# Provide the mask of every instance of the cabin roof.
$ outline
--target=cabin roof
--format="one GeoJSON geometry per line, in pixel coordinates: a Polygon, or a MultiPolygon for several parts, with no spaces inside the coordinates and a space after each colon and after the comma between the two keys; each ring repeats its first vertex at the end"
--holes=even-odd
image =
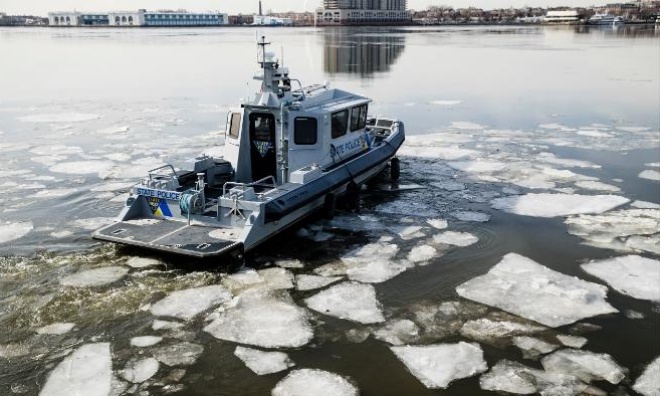
{"type": "Polygon", "coordinates": [[[355,106],[371,102],[371,99],[358,95],[337,89],[330,89],[328,90],[307,98],[300,103],[303,110],[308,112],[323,113],[323,114],[330,113],[355,106]]]}

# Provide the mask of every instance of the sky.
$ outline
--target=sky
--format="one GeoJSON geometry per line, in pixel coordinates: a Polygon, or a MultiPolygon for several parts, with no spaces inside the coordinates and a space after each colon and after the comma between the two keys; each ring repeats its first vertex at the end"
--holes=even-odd
{"type": "MultiPolygon", "coordinates": [[[[165,9],[186,9],[192,11],[219,11],[231,14],[249,14],[256,13],[258,6],[258,0],[92,0],[0,0],[0,12],[5,12],[9,14],[22,14],[45,15],[50,11],[67,11],[71,10],[88,11],[135,10],[141,8],[152,10],[165,9]]],[[[552,6],[565,6],[582,7],[594,5],[602,5],[613,0],[408,0],[408,8],[418,10],[425,9],[431,5],[447,5],[455,8],[474,7],[486,9],[531,6],[547,7],[552,6]]],[[[263,0],[264,11],[271,10],[275,12],[292,11],[312,11],[316,8],[321,6],[323,0],[263,0]]]]}

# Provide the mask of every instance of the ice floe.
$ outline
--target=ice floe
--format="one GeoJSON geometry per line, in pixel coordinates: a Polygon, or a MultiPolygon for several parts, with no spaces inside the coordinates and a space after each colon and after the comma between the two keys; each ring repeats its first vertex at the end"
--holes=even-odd
{"type": "Polygon", "coordinates": [[[440,234],[432,236],[435,243],[440,243],[464,247],[469,246],[477,242],[478,242],[479,238],[469,233],[465,232],[446,231],[440,234]]]}
{"type": "Polygon", "coordinates": [[[154,336],[139,336],[137,337],[131,338],[130,343],[133,346],[142,348],[152,346],[157,344],[160,343],[163,339],[162,337],[154,336]]]}
{"type": "Polygon", "coordinates": [[[296,289],[300,291],[304,291],[317,289],[322,288],[338,281],[343,278],[337,276],[333,277],[328,277],[313,275],[299,274],[301,275],[296,275],[296,289]]]}
{"type": "Polygon", "coordinates": [[[16,240],[21,238],[25,236],[31,232],[34,227],[32,222],[27,221],[25,222],[19,222],[0,224],[0,244],[16,240]]]}
{"type": "Polygon", "coordinates": [[[87,161],[78,161],[59,163],[49,168],[51,172],[71,174],[96,174],[110,170],[114,166],[114,162],[99,160],[89,160],[87,161]]]}
{"type": "Polygon", "coordinates": [[[583,347],[588,341],[586,338],[578,336],[566,335],[561,335],[561,334],[556,336],[557,340],[561,342],[565,346],[578,349],[583,347]]]}
{"type": "Polygon", "coordinates": [[[170,345],[157,348],[153,350],[154,357],[160,362],[168,366],[181,366],[192,365],[200,357],[204,350],[203,346],[198,344],[187,342],[182,342],[184,343],[170,345]]]}
{"type": "Polygon", "coordinates": [[[485,128],[484,126],[477,123],[464,121],[460,121],[456,122],[451,122],[451,127],[462,130],[481,130],[485,128]]]}
{"type": "Polygon", "coordinates": [[[441,219],[428,219],[427,222],[428,224],[437,229],[445,229],[449,226],[447,220],[441,219]]]}
{"type": "Polygon", "coordinates": [[[83,345],[57,365],[49,375],[44,386],[41,390],[40,396],[67,396],[71,395],[104,396],[109,395],[111,389],[112,373],[112,363],[109,343],[96,343],[83,345]]]}
{"type": "Polygon", "coordinates": [[[450,167],[464,172],[471,173],[487,173],[499,171],[506,169],[506,164],[502,162],[486,160],[477,160],[473,161],[456,161],[447,163],[450,167]]]}
{"type": "Polygon", "coordinates": [[[258,375],[264,375],[279,372],[295,366],[286,353],[280,352],[266,352],[239,346],[234,350],[234,355],[244,362],[248,368],[258,375]]]}
{"type": "Polygon", "coordinates": [[[483,356],[483,352],[478,344],[460,342],[456,344],[440,344],[424,346],[394,346],[390,348],[393,352],[406,366],[410,372],[429,389],[445,388],[454,380],[470,377],[483,372],[488,368],[483,356]]]}
{"type": "Polygon", "coordinates": [[[299,347],[308,343],[313,338],[313,331],[308,318],[308,312],[294,303],[290,296],[284,291],[269,291],[256,289],[243,292],[229,303],[213,314],[215,318],[204,330],[219,339],[245,344],[268,348],[291,347],[299,347]]]}
{"type": "Polygon", "coordinates": [[[606,300],[607,287],[588,282],[556,272],[516,253],[509,253],[494,267],[486,274],[475,278],[456,287],[457,293],[462,297],[495,307],[551,327],[566,325],[587,317],[617,312],[606,300]]]}
{"type": "Polygon", "coordinates": [[[191,319],[200,313],[214,306],[230,300],[232,296],[231,292],[221,285],[206,286],[176,291],[155,303],[151,306],[150,311],[157,316],[162,316],[175,317],[186,320],[191,319]]]}
{"type": "Polygon", "coordinates": [[[121,377],[130,382],[135,383],[141,383],[149,379],[158,372],[160,364],[157,359],[151,358],[146,358],[133,363],[129,363],[120,373],[121,377]]]}
{"type": "Polygon", "coordinates": [[[285,268],[297,269],[304,268],[304,265],[300,260],[296,259],[285,259],[281,260],[277,260],[275,263],[278,267],[285,268]]]}
{"type": "Polygon", "coordinates": [[[593,163],[586,161],[571,159],[558,158],[552,153],[543,152],[535,155],[535,160],[547,163],[564,166],[570,167],[587,168],[601,168],[601,166],[593,164],[593,163]]]}
{"type": "Polygon", "coordinates": [[[645,396],[660,396],[660,357],[658,357],[648,365],[640,376],[634,383],[633,388],[635,391],[645,396]]]}
{"type": "Polygon", "coordinates": [[[139,257],[132,257],[127,260],[126,266],[127,265],[132,268],[145,268],[163,265],[161,261],[156,259],[139,257]]]}
{"type": "Polygon", "coordinates": [[[640,178],[641,178],[654,181],[660,181],[660,172],[659,172],[655,170],[645,170],[641,172],[640,172],[638,176],[640,178]]]}
{"type": "Polygon", "coordinates": [[[133,187],[136,183],[130,183],[115,182],[111,183],[105,183],[97,186],[90,189],[90,191],[97,192],[113,192],[123,190],[127,190],[133,187]]]}
{"type": "Polygon", "coordinates": [[[155,330],[175,330],[179,329],[184,326],[183,325],[182,323],[167,321],[157,319],[153,321],[152,325],[152,329],[155,330]]]}
{"type": "MultiPolygon", "coordinates": [[[[83,149],[78,146],[54,145],[48,145],[46,146],[39,146],[35,147],[30,150],[31,153],[36,154],[40,156],[61,156],[81,154],[83,153],[83,149]]],[[[58,160],[63,158],[58,157],[58,160]]],[[[64,156],[63,159],[67,159],[64,156]]]]}
{"type": "Polygon", "coordinates": [[[563,349],[545,357],[541,361],[545,370],[575,376],[584,382],[588,383],[594,380],[606,380],[613,384],[617,384],[626,377],[625,369],[621,367],[608,355],[573,349],[563,349]]]}
{"type": "Polygon", "coordinates": [[[384,326],[373,332],[375,337],[375,338],[393,345],[398,346],[414,342],[418,337],[420,333],[419,327],[412,321],[405,319],[397,320],[389,322],[384,326]]]}
{"type": "Polygon", "coordinates": [[[274,268],[269,268],[257,271],[247,268],[223,278],[222,284],[229,289],[235,294],[247,289],[260,289],[269,290],[290,289],[294,287],[293,282],[293,274],[283,268],[276,267],[274,268]]]}
{"type": "Polygon", "coordinates": [[[35,331],[39,334],[59,335],[67,333],[75,327],[75,323],[53,323],[53,324],[41,327],[35,331]]]}
{"type": "Polygon", "coordinates": [[[352,280],[368,283],[379,283],[390,279],[406,270],[409,266],[408,263],[393,260],[394,255],[398,252],[398,247],[394,244],[382,242],[375,242],[355,249],[340,257],[346,268],[346,275],[352,280]]]}
{"type": "Polygon", "coordinates": [[[635,208],[642,209],[660,209],[660,204],[644,201],[638,200],[631,203],[630,206],[635,208]]]}
{"type": "Polygon", "coordinates": [[[384,318],[373,286],[362,284],[355,282],[345,282],[324,290],[305,300],[308,307],[316,311],[324,314],[365,324],[369,324],[383,322],[384,318]]]}
{"type": "Polygon", "coordinates": [[[461,335],[465,337],[479,342],[490,343],[496,339],[507,338],[519,335],[535,333],[545,330],[545,327],[503,320],[493,320],[489,318],[479,318],[481,319],[471,320],[464,323],[460,330],[461,335]]]}
{"type": "Polygon", "coordinates": [[[520,215],[539,217],[555,217],[582,214],[596,214],[604,212],[629,202],[628,198],[612,195],[583,195],[573,194],[531,193],[526,195],[510,197],[496,198],[491,201],[492,207],[503,211],[520,215]]]}
{"type": "Polygon", "coordinates": [[[554,344],[549,343],[537,338],[526,336],[517,336],[512,339],[513,344],[519,348],[523,353],[523,358],[534,358],[541,355],[550,353],[558,348],[558,346],[554,344]]]}
{"type": "Polygon", "coordinates": [[[108,267],[103,267],[77,272],[77,273],[60,278],[60,283],[65,286],[74,287],[92,287],[106,285],[117,281],[123,278],[129,271],[126,267],[113,266],[108,267]]]}
{"type": "Polygon", "coordinates": [[[102,116],[96,114],[86,113],[55,113],[51,114],[43,114],[33,115],[18,117],[18,120],[22,122],[43,123],[69,123],[82,122],[94,120],[102,118],[102,116]]]}
{"type": "Polygon", "coordinates": [[[293,371],[277,384],[270,394],[273,396],[308,396],[313,395],[336,396],[358,396],[358,389],[347,380],[341,376],[330,372],[314,369],[300,369],[293,371]]]}
{"type": "Polygon", "coordinates": [[[421,263],[426,262],[430,260],[435,257],[438,253],[436,249],[430,245],[422,244],[424,245],[419,245],[412,248],[407,257],[408,261],[412,263],[421,263]]]}
{"type": "Polygon", "coordinates": [[[401,239],[405,240],[409,240],[419,238],[425,236],[425,235],[421,230],[424,228],[420,226],[399,226],[392,229],[396,234],[398,234],[401,239]]]}
{"type": "Polygon", "coordinates": [[[639,299],[655,301],[660,301],[660,261],[635,255],[624,256],[591,262],[581,266],[584,271],[605,281],[609,284],[616,290],[623,294],[639,299]]]}
{"type": "Polygon", "coordinates": [[[442,106],[454,106],[462,103],[462,100],[434,100],[430,102],[432,104],[442,106]]]}
{"type": "Polygon", "coordinates": [[[575,183],[576,186],[583,189],[599,191],[603,191],[616,192],[620,191],[620,188],[616,186],[596,181],[590,181],[579,181],[575,183]]]}
{"type": "Polygon", "coordinates": [[[78,190],[75,188],[57,188],[44,190],[39,191],[32,195],[32,197],[37,198],[59,198],[67,196],[76,193],[78,190]]]}

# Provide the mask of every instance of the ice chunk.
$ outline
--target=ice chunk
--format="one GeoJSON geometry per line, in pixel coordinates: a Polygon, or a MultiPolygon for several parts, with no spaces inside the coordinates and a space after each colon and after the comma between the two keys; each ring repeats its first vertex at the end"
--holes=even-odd
{"type": "Polygon", "coordinates": [[[455,146],[444,147],[412,145],[404,145],[399,151],[399,155],[420,158],[452,160],[460,159],[478,154],[478,151],[468,149],[455,146]]]}
{"type": "Polygon", "coordinates": [[[409,320],[403,319],[401,320],[396,320],[388,323],[384,326],[374,332],[374,336],[378,339],[386,342],[392,345],[398,346],[414,342],[419,335],[420,331],[417,325],[409,320]]]}
{"type": "Polygon", "coordinates": [[[107,171],[114,166],[114,162],[99,160],[90,160],[86,161],[77,161],[60,163],[50,167],[50,172],[72,174],[97,174],[104,171],[107,171]]]}
{"type": "Polygon", "coordinates": [[[557,335],[556,338],[564,345],[573,348],[577,348],[577,349],[581,348],[586,344],[588,340],[586,338],[577,336],[565,335],[557,335]]]}
{"type": "Polygon", "coordinates": [[[117,281],[123,278],[129,271],[127,268],[116,266],[112,266],[108,267],[102,267],[83,271],[70,275],[64,277],[60,279],[60,283],[65,286],[76,287],[92,287],[106,285],[117,281]]]}
{"type": "Polygon", "coordinates": [[[629,202],[627,198],[611,195],[595,195],[591,196],[572,194],[561,194],[542,193],[538,194],[528,194],[520,196],[497,198],[491,201],[491,207],[519,215],[539,217],[552,217],[565,216],[579,214],[596,214],[604,212],[629,202]]]}
{"type": "Polygon", "coordinates": [[[424,346],[394,346],[390,348],[394,353],[407,367],[410,372],[428,388],[434,389],[447,387],[452,381],[473,376],[487,370],[487,365],[483,357],[483,352],[479,345],[472,343],[460,342],[456,344],[440,344],[424,346]]]}
{"type": "Polygon", "coordinates": [[[616,192],[620,191],[620,188],[616,186],[596,181],[590,181],[579,181],[575,183],[577,187],[590,190],[605,191],[616,192]]]}
{"type": "Polygon", "coordinates": [[[457,293],[463,297],[504,310],[551,327],[566,325],[587,317],[616,312],[618,311],[605,301],[607,289],[603,286],[588,282],[556,272],[516,253],[509,253],[494,267],[486,274],[466,282],[456,288],[457,293]]]}
{"type": "Polygon", "coordinates": [[[234,354],[245,363],[247,367],[258,375],[264,375],[279,372],[287,369],[296,365],[289,358],[287,354],[282,352],[265,352],[254,349],[239,346],[235,349],[234,354]]]}
{"type": "Polygon", "coordinates": [[[623,294],[631,296],[635,298],[654,301],[660,301],[660,261],[635,255],[629,255],[591,262],[581,266],[583,270],[605,281],[615,289],[623,294]]]}
{"type": "Polygon", "coordinates": [[[42,327],[35,331],[39,334],[59,335],[67,333],[75,327],[75,323],[53,323],[53,324],[42,327]]]}
{"type": "Polygon", "coordinates": [[[95,344],[86,344],[82,346],[56,366],[54,370],[50,373],[46,382],[40,393],[40,396],[67,396],[71,395],[100,396],[107,396],[110,392],[112,377],[112,364],[109,343],[97,343],[95,344]]]}
{"type": "Polygon", "coordinates": [[[304,265],[300,260],[296,259],[286,259],[282,260],[277,260],[274,264],[282,268],[286,268],[297,269],[304,268],[304,265]]]}
{"type": "Polygon", "coordinates": [[[406,262],[396,262],[391,259],[398,251],[397,245],[381,242],[375,242],[353,250],[341,257],[341,262],[347,267],[345,271],[349,278],[353,280],[369,283],[380,283],[392,278],[404,271],[409,267],[406,262]]]}
{"type": "Polygon", "coordinates": [[[606,380],[613,384],[617,384],[625,378],[625,371],[608,354],[597,354],[592,352],[573,349],[563,349],[543,358],[541,362],[546,371],[556,372],[564,374],[569,374],[577,377],[583,381],[588,383],[594,380],[606,380]]]}
{"type": "Polygon", "coordinates": [[[144,268],[156,266],[164,264],[156,259],[147,258],[139,257],[132,257],[128,259],[126,264],[133,268],[144,268]]]}
{"type": "Polygon", "coordinates": [[[121,376],[126,380],[133,383],[141,383],[149,379],[155,375],[158,371],[160,364],[156,359],[150,357],[127,365],[125,369],[121,372],[121,376]]]}
{"type": "MultiPolygon", "coordinates": [[[[558,373],[549,373],[541,370],[533,369],[516,362],[502,360],[495,365],[490,371],[480,377],[480,385],[482,389],[492,391],[506,392],[516,394],[529,394],[540,393],[541,395],[556,396],[568,396],[579,395],[588,390],[595,390],[595,389],[583,383],[574,376],[558,373]]],[[[604,395],[602,392],[590,392],[589,394],[604,395]]]]}
{"type": "Polygon", "coordinates": [[[309,322],[307,311],[294,303],[289,295],[283,291],[271,291],[254,289],[246,291],[232,300],[231,304],[217,312],[217,317],[204,330],[217,338],[234,342],[268,348],[293,347],[299,347],[308,343],[313,338],[313,331],[309,322]]]}
{"type": "Polygon", "coordinates": [[[462,161],[448,162],[447,164],[451,167],[458,170],[469,173],[488,173],[500,171],[506,169],[506,164],[502,162],[485,160],[476,160],[474,161],[462,161]]]}
{"type": "Polygon", "coordinates": [[[277,268],[270,268],[259,270],[258,273],[261,278],[265,283],[269,289],[273,290],[286,289],[290,289],[294,287],[293,280],[293,274],[285,269],[275,267],[277,268]]]}
{"type": "Polygon", "coordinates": [[[0,224],[0,244],[3,243],[12,241],[23,237],[29,233],[33,230],[33,223],[28,221],[29,222],[18,222],[12,223],[0,224]]]}
{"type": "Polygon", "coordinates": [[[157,316],[166,316],[175,317],[186,320],[191,319],[200,313],[214,306],[230,300],[232,296],[230,292],[224,286],[218,285],[213,285],[176,291],[151,306],[150,311],[157,316]]]}
{"type": "Polygon", "coordinates": [[[457,105],[462,103],[462,100],[435,100],[430,102],[432,104],[442,106],[452,106],[457,105]]]}
{"type": "Polygon", "coordinates": [[[642,374],[634,383],[633,388],[635,391],[645,396],[660,396],[660,357],[658,357],[647,366],[642,374]]]}
{"type": "Polygon", "coordinates": [[[428,219],[427,222],[428,224],[437,229],[445,229],[449,226],[447,220],[441,219],[428,219]]]}
{"type": "Polygon", "coordinates": [[[466,232],[460,232],[448,231],[437,235],[433,237],[434,242],[443,244],[459,246],[463,247],[471,245],[479,241],[478,237],[466,232]]]}
{"type": "Polygon", "coordinates": [[[24,116],[18,118],[18,120],[22,122],[43,123],[66,123],[83,122],[102,118],[102,116],[96,114],[86,113],[55,113],[53,114],[43,114],[24,116]]]}
{"type": "Polygon", "coordinates": [[[644,209],[660,209],[660,204],[658,204],[650,202],[638,200],[631,203],[630,206],[635,208],[644,209]]]}
{"type": "Polygon", "coordinates": [[[460,333],[464,336],[473,340],[483,342],[489,342],[494,339],[501,338],[510,337],[522,334],[528,334],[542,331],[546,328],[529,324],[519,323],[505,320],[497,321],[485,318],[468,321],[461,327],[460,333]]]}
{"type": "Polygon", "coordinates": [[[163,340],[163,338],[162,337],[152,336],[138,336],[140,337],[135,337],[130,340],[130,345],[137,347],[148,347],[157,344],[163,340]]]}
{"type": "Polygon", "coordinates": [[[308,396],[313,395],[336,396],[358,396],[358,389],[347,380],[339,375],[330,372],[314,369],[301,369],[292,371],[289,375],[279,382],[271,392],[271,396],[308,396]]]}
{"type": "Polygon", "coordinates": [[[412,248],[408,255],[408,261],[415,263],[421,263],[427,261],[431,259],[437,255],[437,251],[434,247],[427,245],[420,245],[412,248]]]}
{"type": "Polygon", "coordinates": [[[462,221],[475,222],[488,222],[490,219],[490,215],[485,213],[480,212],[464,211],[458,211],[450,213],[452,216],[462,221]]]}
{"type": "Polygon", "coordinates": [[[659,172],[655,170],[645,170],[639,173],[638,177],[641,178],[646,179],[654,181],[660,181],[660,172],[659,172]]]}
{"type": "Polygon", "coordinates": [[[452,122],[451,126],[456,129],[467,130],[481,130],[485,128],[484,126],[473,122],[459,121],[457,122],[452,122]]]}
{"type": "Polygon", "coordinates": [[[182,323],[159,320],[157,319],[153,321],[152,325],[152,329],[155,330],[175,330],[179,329],[184,326],[183,325],[182,323]]]}
{"type": "Polygon", "coordinates": [[[549,353],[557,349],[558,346],[533,337],[523,336],[517,336],[512,339],[513,344],[522,350],[524,358],[533,358],[545,354],[549,353]]]}
{"type": "Polygon", "coordinates": [[[58,188],[54,189],[50,189],[44,190],[39,191],[32,195],[32,197],[39,198],[58,198],[67,196],[76,193],[78,190],[74,188],[58,188]]]}
{"type": "Polygon", "coordinates": [[[314,310],[324,314],[365,324],[377,323],[385,321],[379,303],[376,297],[376,293],[373,286],[352,282],[345,282],[320,292],[313,296],[305,300],[308,307],[314,310]]]}
{"type": "Polygon", "coordinates": [[[153,353],[154,357],[160,362],[168,366],[192,365],[200,357],[204,350],[203,346],[198,344],[187,342],[161,347],[154,349],[153,353]]]}
{"type": "Polygon", "coordinates": [[[313,275],[308,275],[302,274],[296,276],[296,289],[301,291],[305,291],[310,290],[321,288],[338,281],[342,278],[340,277],[328,277],[313,275]]]}
{"type": "Polygon", "coordinates": [[[420,231],[424,228],[420,226],[405,226],[403,227],[394,227],[392,230],[399,235],[400,238],[404,240],[409,240],[422,237],[424,236],[424,233],[420,231]]]}

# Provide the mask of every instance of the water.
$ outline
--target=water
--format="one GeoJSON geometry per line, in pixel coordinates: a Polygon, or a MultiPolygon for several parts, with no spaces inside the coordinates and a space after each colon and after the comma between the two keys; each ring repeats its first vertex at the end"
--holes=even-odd
{"type": "MultiPolygon", "coordinates": [[[[378,264],[409,263],[388,281],[373,284],[386,321],[408,319],[419,325],[420,333],[406,342],[415,345],[472,341],[458,331],[465,321],[487,317],[503,321],[500,310],[459,298],[456,287],[488,271],[510,252],[521,254],[555,271],[606,286],[606,282],[581,270],[580,263],[628,254],[658,259],[658,208],[635,213],[634,200],[660,204],[659,181],[638,177],[642,171],[660,171],[660,131],[660,34],[652,26],[609,29],[520,27],[453,27],[390,29],[269,29],[264,31],[295,77],[308,84],[325,81],[372,98],[371,113],[395,116],[405,121],[408,138],[402,151],[402,183],[422,186],[399,194],[371,192],[363,197],[359,214],[344,214],[331,223],[318,219],[263,246],[248,260],[251,267],[262,268],[284,259],[299,260],[305,268],[289,270],[294,274],[327,273],[328,264],[346,278],[340,257],[371,243],[394,244],[398,250],[378,264]],[[492,208],[491,200],[528,194],[557,193],[592,196],[612,194],[631,201],[606,213],[620,214],[615,222],[597,217],[586,230],[567,224],[567,216],[548,218],[512,214],[492,208]],[[433,236],[448,230],[466,232],[480,239],[466,248],[435,243],[433,236]],[[424,321],[422,312],[458,300],[459,313],[424,321]],[[436,250],[432,258],[414,265],[413,248],[426,244],[436,250]],[[458,211],[489,215],[488,222],[460,221],[458,211]],[[427,219],[447,219],[447,230],[433,229],[427,219]]],[[[115,217],[132,182],[160,163],[180,164],[222,142],[226,112],[254,93],[257,83],[249,80],[256,61],[253,28],[215,29],[0,29],[0,252],[0,326],[0,394],[37,394],[65,353],[91,342],[110,342],[114,375],[135,359],[159,354],[158,348],[190,342],[205,347],[195,364],[173,368],[161,364],[157,374],[138,388],[154,394],[268,394],[288,371],[257,377],[234,354],[236,343],[218,340],[203,330],[208,310],[176,330],[153,330],[150,305],[176,290],[227,282],[227,275],[172,256],[156,256],[159,266],[135,269],[107,286],[74,288],[61,286],[60,278],[95,267],[126,266],[130,258],[148,253],[93,242],[89,232],[115,217]],[[164,335],[162,343],[141,350],[128,344],[132,336],[164,335]],[[36,334],[36,329],[55,323],[76,323],[72,331],[59,335],[36,334]]],[[[281,348],[299,368],[318,368],[346,376],[366,395],[482,394],[477,376],[453,381],[446,390],[429,390],[408,371],[382,340],[355,336],[376,331],[381,325],[365,325],[309,311],[315,337],[303,348],[281,348]]],[[[648,363],[658,356],[658,302],[632,298],[610,287],[606,299],[619,313],[578,320],[601,328],[581,334],[589,340],[583,350],[608,354],[629,372],[619,386],[600,381],[594,384],[607,391],[627,391],[648,363]]],[[[506,358],[537,368],[540,362],[524,358],[508,336],[487,341],[479,340],[489,367],[506,358]]],[[[534,335],[557,344],[556,334],[580,333],[580,328],[566,325],[534,335]]],[[[290,295],[298,306],[319,291],[291,291],[290,295]]],[[[555,198],[550,196],[538,206],[549,207],[555,198]]]]}

